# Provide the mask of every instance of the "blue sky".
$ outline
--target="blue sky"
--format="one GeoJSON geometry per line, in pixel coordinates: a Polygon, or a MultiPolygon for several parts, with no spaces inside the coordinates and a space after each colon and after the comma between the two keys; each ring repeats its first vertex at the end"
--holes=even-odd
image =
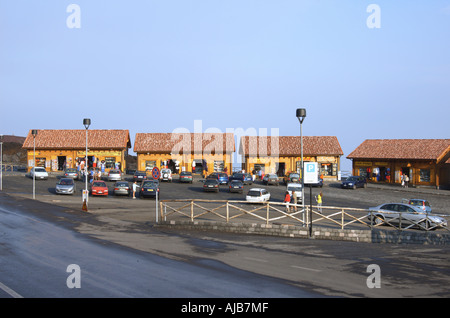
{"type": "Polygon", "coordinates": [[[342,170],[350,170],[350,162],[344,158],[365,139],[386,138],[449,138],[450,94],[450,0],[379,1],[345,0],[246,0],[90,1],[72,0],[12,1],[0,0],[0,133],[25,136],[29,129],[82,129],[82,118],[92,118],[91,129],[128,129],[133,143],[136,132],[170,132],[177,128],[194,129],[194,120],[201,120],[203,129],[264,129],[278,128],[280,135],[299,135],[299,124],[294,112],[298,108],[307,108],[307,117],[303,125],[304,136],[337,136],[344,152],[342,170]],[[366,8],[374,2],[381,10],[381,28],[368,28],[366,21],[370,15],[366,8]],[[80,7],[80,28],[68,28],[66,21],[71,13],[65,11],[72,2],[80,7]]]}

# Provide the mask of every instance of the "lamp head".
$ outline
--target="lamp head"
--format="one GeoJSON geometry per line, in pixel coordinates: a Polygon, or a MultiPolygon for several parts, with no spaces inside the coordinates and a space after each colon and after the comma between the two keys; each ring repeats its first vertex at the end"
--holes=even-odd
{"type": "Polygon", "coordinates": [[[296,116],[300,122],[301,123],[302,123],[306,116],[306,109],[304,108],[298,108],[296,111],[296,116]]]}
{"type": "Polygon", "coordinates": [[[88,129],[91,123],[91,120],[89,118],[85,118],[84,120],[83,118],[83,125],[84,125],[86,129],[88,129]]]}

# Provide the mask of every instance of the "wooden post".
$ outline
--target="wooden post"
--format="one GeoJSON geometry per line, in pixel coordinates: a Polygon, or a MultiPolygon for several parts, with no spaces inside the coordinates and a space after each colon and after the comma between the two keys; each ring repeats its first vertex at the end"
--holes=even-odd
{"type": "Polygon", "coordinates": [[[230,222],[229,221],[229,203],[227,199],[226,204],[226,223],[230,222]]]}
{"type": "Polygon", "coordinates": [[[193,207],[194,209],[194,200],[191,200],[191,222],[193,222],[194,211],[193,207]]]}

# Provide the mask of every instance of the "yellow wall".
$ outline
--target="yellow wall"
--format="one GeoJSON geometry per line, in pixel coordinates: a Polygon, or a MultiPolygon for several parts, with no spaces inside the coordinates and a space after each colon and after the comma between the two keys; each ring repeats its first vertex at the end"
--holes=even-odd
{"type": "MultiPolygon", "coordinates": [[[[71,150],[36,150],[36,153],[35,153],[37,165],[39,165],[38,158],[45,158],[45,167],[47,171],[57,171],[58,167],[58,156],[66,156],[67,168],[76,168],[76,158],[85,157],[85,151],[71,150]]],[[[111,150],[107,151],[101,150],[93,150],[88,152],[88,156],[95,156],[99,160],[105,160],[106,157],[111,157],[115,158],[115,162],[121,163],[121,170],[125,171],[126,167],[126,163],[124,157],[125,152],[121,150],[111,150]]],[[[28,150],[27,155],[28,171],[30,171],[33,164],[33,150],[28,150]]],[[[110,171],[109,167],[106,171],[110,171]]]]}
{"type": "Polygon", "coordinates": [[[146,165],[146,161],[156,161],[156,167],[161,168],[161,163],[170,159],[174,161],[179,161],[180,172],[184,166],[184,171],[192,171],[192,161],[205,159],[208,167],[208,173],[214,172],[214,161],[224,161],[224,168],[225,166],[230,174],[232,170],[231,157],[229,154],[223,155],[222,154],[218,155],[211,154],[205,155],[198,154],[192,155],[181,155],[161,154],[154,154],[138,153],[137,158],[137,170],[145,171],[146,165]]]}

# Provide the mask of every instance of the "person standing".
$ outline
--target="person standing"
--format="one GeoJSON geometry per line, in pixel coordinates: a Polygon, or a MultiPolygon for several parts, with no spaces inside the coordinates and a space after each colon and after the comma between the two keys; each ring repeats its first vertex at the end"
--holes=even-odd
{"type": "Polygon", "coordinates": [[[137,183],[135,180],[132,186],[133,194],[133,199],[136,199],[136,196],[135,196],[137,188],[137,183]]]}

